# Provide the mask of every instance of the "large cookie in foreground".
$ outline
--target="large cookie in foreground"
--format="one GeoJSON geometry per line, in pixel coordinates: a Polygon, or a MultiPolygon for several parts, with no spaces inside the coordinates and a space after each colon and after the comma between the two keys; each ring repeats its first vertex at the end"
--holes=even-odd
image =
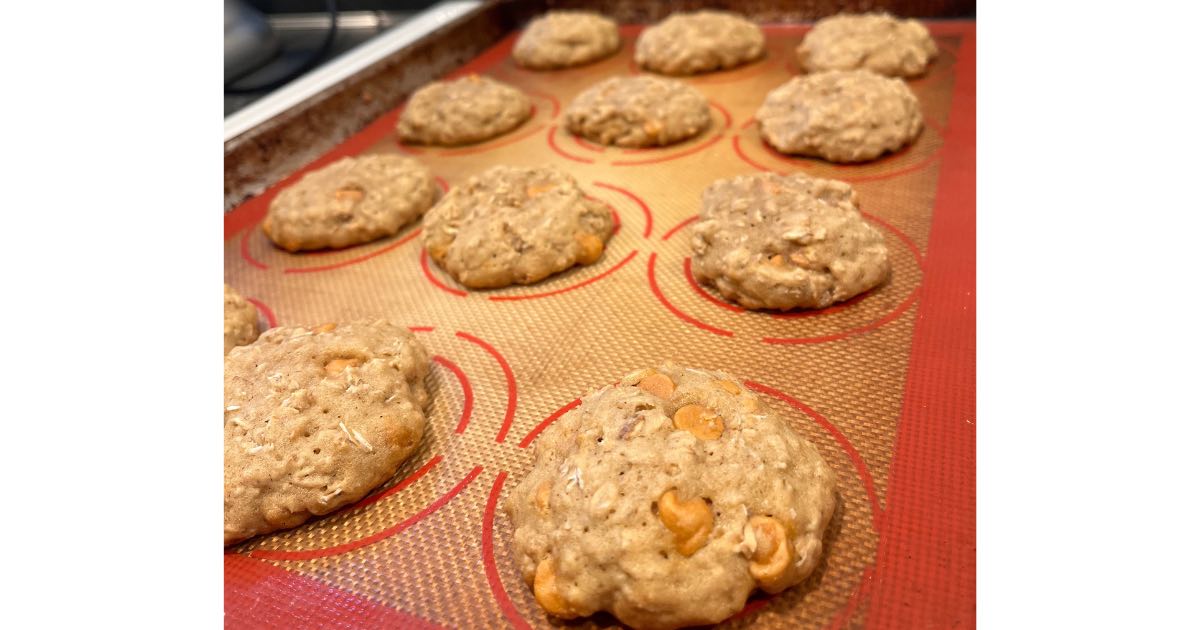
{"type": "Polygon", "coordinates": [[[228,545],[253,536],[299,525],[313,516],[326,514],[355,502],[391,477],[420,442],[427,422],[423,411],[429,397],[423,382],[430,362],[425,350],[407,329],[382,320],[305,328],[293,327],[269,329],[254,343],[225,356],[224,432],[225,452],[224,542],[228,545]]]}
{"type": "Polygon", "coordinates": [[[599,259],[613,230],[612,214],[607,206],[586,196],[573,177],[554,167],[529,168],[496,166],[451,189],[424,217],[424,244],[431,258],[463,285],[472,288],[498,288],[516,284],[530,284],[577,265],[588,265],[599,259]]]}
{"type": "Polygon", "coordinates": [[[404,142],[419,144],[453,146],[481,142],[503,134],[519,126],[532,115],[532,103],[524,93],[510,85],[485,77],[472,74],[455,80],[433,82],[417,90],[408,101],[397,122],[397,132],[404,142]]]}
{"type": "Polygon", "coordinates": [[[634,628],[671,628],[716,623],[740,611],[755,588],[774,594],[802,582],[820,564],[822,539],[836,505],[835,475],[817,451],[734,378],[725,373],[696,370],[667,363],[656,369],[641,370],[590,395],[546,431],[538,441],[533,469],[514,489],[505,506],[514,527],[513,549],[520,571],[541,607],[557,618],[583,617],[604,610],[634,628]]]}
{"type": "Polygon", "coordinates": [[[702,10],[692,13],[676,13],[659,23],[644,30],[637,40],[634,60],[643,68],[666,75],[688,75],[732,68],[762,57],[765,50],[765,37],[758,25],[734,13],[719,11],[702,10]]]}
{"type": "Polygon", "coordinates": [[[698,281],[714,286],[723,297],[751,309],[823,308],[858,295],[884,282],[890,274],[887,248],[882,235],[866,222],[859,211],[856,192],[844,182],[795,174],[785,177],[770,172],[718,180],[705,190],[698,222],[692,228],[693,269],[698,281]]]}

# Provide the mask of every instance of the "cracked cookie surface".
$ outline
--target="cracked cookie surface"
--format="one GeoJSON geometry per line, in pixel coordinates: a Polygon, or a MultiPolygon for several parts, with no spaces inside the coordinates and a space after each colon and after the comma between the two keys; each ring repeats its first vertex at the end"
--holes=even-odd
{"type": "Polygon", "coordinates": [[[369,242],[397,234],[401,228],[419,218],[433,203],[436,197],[436,186],[430,170],[414,159],[396,155],[382,154],[343,158],[303,176],[300,180],[281,191],[271,202],[268,213],[262,224],[263,231],[276,245],[288,251],[340,248],[369,242]]]}
{"type": "Polygon", "coordinates": [[[409,143],[446,146],[453,146],[481,142],[503,134],[517,127],[532,116],[532,103],[524,93],[509,85],[486,77],[473,74],[454,80],[434,82],[419,89],[410,97],[397,123],[397,131],[402,140],[409,143]]]}
{"type": "Polygon", "coordinates": [[[430,358],[408,329],[381,320],[312,327],[279,327],[267,331],[253,344],[236,348],[225,357],[224,470],[224,542],[228,545],[254,536],[299,525],[314,516],[326,514],[357,501],[391,477],[421,441],[426,425],[424,409],[429,397],[424,382],[430,358]]]}
{"type": "Polygon", "coordinates": [[[674,628],[719,622],[740,611],[755,588],[774,594],[804,581],[821,562],[824,533],[836,506],[835,475],[816,450],[733,376],[666,363],[655,369],[640,370],[583,398],[579,406],[561,417],[537,441],[534,467],[509,495],[505,507],[514,528],[513,550],[521,573],[541,607],[557,618],[581,617],[605,610],[634,628],[674,628]]]}
{"type": "Polygon", "coordinates": [[[691,13],[676,13],[659,23],[645,29],[638,38],[635,50],[635,62],[644,69],[668,75],[689,75],[733,68],[757,59],[765,52],[765,38],[758,25],[734,13],[703,10],[691,13]]]}
{"type": "Polygon", "coordinates": [[[527,68],[539,70],[558,69],[586,64],[609,56],[617,51],[620,45],[617,23],[611,19],[597,13],[586,11],[551,11],[530,22],[514,45],[512,56],[518,64],[527,68]]]}
{"type": "Polygon", "coordinates": [[[581,92],[570,104],[565,113],[568,130],[572,133],[601,144],[629,147],[661,146],[678,142],[700,134],[711,125],[711,117],[707,100],[701,92],[681,81],[659,77],[642,75],[630,77],[611,77],[581,92]]]}
{"type": "Polygon", "coordinates": [[[764,173],[714,181],[704,192],[699,219],[692,229],[693,270],[698,281],[714,287],[726,299],[752,309],[822,308],[858,295],[884,282],[890,274],[887,248],[882,235],[865,221],[858,209],[857,196],[850,184],[796,174],[790,176],[764,173]]]}
{"type": "Polygon", "coordinates": [[[899,20],[886,12],[865,14],[841,14],[818,20],[796,49],[797,60],[801,68],[809,72],[864,69],[887,76],[911,78],[923,74],[937,53],[937,46],[926,27],[916,20],[899,20]]]}
{"type": "Polygon", "coordinates": [[[463,285],[472,288],[498,288],[516,284],[530,284],[577,265],[589,265],[600,258],[613,231],[613,218],[608,206],[585,196],[573,177],[553,167],[532,168],[496,166],[454,187],[424,217],[424,244],[431,258],[463,285]]]}
{"type": "Polygon", "coordinates": [[[868,161],[910,144],[921,132],[923,123],[920,105],[915,95],[902,80],[886,77],[864,70],[843,71],[835,70],[796,77],[770,92],[756,113],[760,133],[766,143],[783,153],[819,157],[832,162],[847,163],[868,161]]]}
{"type": "Polygon", "coordinates": [[[257,311],[253,305],[227,284],[224,287],[224,354],[228,354],[232,348],[250,343],[256,339],[259,332],[257,311]]]}

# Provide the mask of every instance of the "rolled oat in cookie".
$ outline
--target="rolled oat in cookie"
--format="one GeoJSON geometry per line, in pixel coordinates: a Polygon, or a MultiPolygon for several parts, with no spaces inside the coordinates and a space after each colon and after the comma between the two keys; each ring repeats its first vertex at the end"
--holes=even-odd
{"type": "Polygon", "coordinates": [[[262,227],[265,234],[278,246],[288,251],[340,248],[369,242],[397,234],[401,228],[417,219],[433,204],[437,193],[433,175],[424,165],[411,158],[389,154],[343,158],[303,176],[300,180],[281,191],[272,201],[262,227]]]}
{"type": "Polygon", "coordinates": [[[397,122],[397,131],[403,142],[430,145],[453,146],[481,142],[503,134],[517,127],[532,116],[532,103],[526,95],[514,87],[487,77],[471,74],[459,79],[433,82],[417,90],[408,101],[397,122]]]}
{"type": "Polygon", "coordinates": [[[817,451],[732,375],[669,364],[637,371],[583,398],[579,406],[563,416],[538,439],[533,468],[513,490],[504,504],[514,529],[513,554],[539,605],[553,617],[574,619],[605,610],[633,628],[667,629],[720,622],[741,610],[755,588],[774,594],[804,581],[821,563],[824,533],[836,506],[835,475],[817,451]]]}
{"type": "Polygon", "coordinates": [[[224,353],[228,354],[234,347],[250,343],[256,339],[259,332],[256,308],[227,284],[224,287],[224,353]]]}
{"type": "Polygon", "coordinates": [[[882,235],[866,222],[859,211],[856,193],[847,183],[795,174],[784,177],[771,172],[717,180],[704,191],[699,219],[692,229],[693,270],[698,281],[713,286],[724,298],[751,309],[823,308],[858,295],[884,282],[890,275],[887,248],[882,235]]]}
{"type": "Polygon", "coordinates": [[[512,54],[515,61],[526,68],[539,70],[558,69],[586,64],[609,56],[616,52],[620,45],[617,23],[611,19],[594,12],[561,10],[548,12],[530,22],[515,43],[512,54]]]}
{"type": "Polygon", "coordinates": [[[765,37],[758,25],[734,13],[719,11],[702,10],[692,13],[675,13],[656,25],[646,28],[638,38],[635,51],[635,61],[644,69],[668,75],[688,75],[737,67],[763,56],[765,49],[765,37]]]}
{"type": "Polygon", "coordinates": [[[517,284],[530,284],[577,265],[588,265],[599,259],[613,230],[612,212],[606,205],[586,197],[573,177],[553,167],[531,168],[496,166],[454,188],[426,214],[424,221],[424,244],[431,258],[463,285],[472,288],[497,288],[517,284]]]}
{"type": "Polygon", "coordinates": [[[282,327],[268,330],[255,342],[225,356],[224,430],[224,540],[227,545],[255,536],[299,525],[314,516],[326,514],[358,501],[391,477],[420,443],[426,424],[424,410],[429,398],[424,382],[430,360],[426,351],[407,328],[382,320],[305,327],[282,327]]]}
{"type": "Polygon", "coordinates": [[[864,70],[830,71],[796,77],[770,92],[756,114],[760,134],[765,142],[783,153],[818,157],[832,162],[847,163],[868,161],[910,144],[921,132],[923,123],[920,105],[915,95],[902,80],[889,78],[864,70]]]}
{"type": "Polygon", "coordinates": [[[583,91],[567,107],[565,115],[568,131],[601,144],[629,147],[661,146],[681,141],[700,134],[712,124],[707,99],[698,90],[678,80],[642,75],[630,77],[611,77],[583,91]]]}
{"type": "Polygon", "coordinates": [[[931,61],[936,57],[937,47],[926,27],[916,20],[899,20],[888,13],[840,14],[818,20],[796,49],[797,60],[801,68],[809,72],[863,69],[887,76],[911,78],[923,74],[931,61]]]}

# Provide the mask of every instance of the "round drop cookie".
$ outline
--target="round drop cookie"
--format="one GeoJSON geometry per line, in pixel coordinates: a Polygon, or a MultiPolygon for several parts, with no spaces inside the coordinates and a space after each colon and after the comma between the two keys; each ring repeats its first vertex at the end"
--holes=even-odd
{"type": "Polygon", "coordinates": [[[616,52],[621,45],[616,22],[597,13],[585,11],[551,11],[530,22],[515,44],[512,55],[518,64],[527,68],[539,70],[564,68],[586,64],[606,57],[616,52]]]}
{"type": "Polygon", "coordinates": [[[228,285],[224,284],[224,352],[226,356],[234,347],[249,344],[257,338],[259,332],[257,314],[255,307],[228,285]]]}
{"type": "Polygon", "coordinates": [[[572,133],[601,144],[629,147],[640,147],[668,145],[698,135],[710,126],[711,120],[707,99],[697,90],[681,81],[653,76],[642,75],[629,77],[611,77],[589,88],[577,96],[568,107],[565,114],[568,130],[572,133]]]}
{"type": "Polygon", "coordinates": [[[917,98],[902,80],[882,76],[865,70],[843,71],[836,70],[795,77],[769,93],[755,115],[761,136],[771,146],[783,153],[820,157],[831,162],[853,163],[871,160],[909,144],[920,134],[923,125],[921,110],[917,98]]]}
{"type": "Polygon", "coordinates": [[[434,82],[417,90],[409,100],[398,121],[397,132],[404,141],[410,143],[451,146],[480,142],[502,134],[517,127],[532,115],[532,104],[527,96],[516,88],[489,78],[472,74],[455,80],[434,82]]]}
{"type": "Polygon", "coordinates": [[[887,13],[841,14],[819,20],[796,49],[798,64],[807,71],[866,69],[883,75],[909,78],[921,75],[938,52],[927,28],[916,20],[899,20],[887,13]]]}
{"type": "Polygon", "coordinates": [[[802,582],[821,562],[824,533],[836,505],[835,475],[815,449],[731,375],[665,364],[658,368],[640,370],[582,399],[581,404],[558,420],[538,441],[533,468],[511,493],[505,506],[514,528],[513,550],[520,570],[540,606],[553,616],[573,619],[605,610],[633,628],[673,628],[716,623],[740,611],[755,588],[774,594],[802,582]]]}
{"type": "Polygon", "coordinates": [[[299,525],[315,515],[322,515],[357,501],[392,476],[420,442],[427,423],[423,410],[429,398],[424,383],[430,358],[408,329],[382,321],[324,325],[312,328],[284,327],[268,330],[256,342],[226,356],[224,370],[224,450],[224,539],[226,545],[257,535],[299,525]]]}
{"type": "Polygon", "coordinates": [[[688,75],[736,67],[761,57],[764,53],[765,39],[761,29],[755,24],[738,15],[726,12],[702,10],[692,13],[675,13],[663,21],[644,30],[638,38],[635,51],[635,60],[641,67],[654,72],[671,75],[688,75]]]}
{"type": "Polygon", "coordinates": [[[571,176],[553,167],[528,168],[496,166],[454,188],[424,217],[424,244],[431,258],[463,285],[472,288],[497,288],[517,284],[531,284],[577,264],[588,265],[598,260],[613,229],[612,213],[603,203],[587,198],[571,176]]]}
{"type": "Polygon", "coordinates": [[[698,280],[714,287],[724,298],[751,309],[823,308],[864,292],[884,282],[890,274],[887,248],[882,235],[865,221],[858,209],[856,192],[846,183],[796,174],[784,177],[770,172],[718,180],[705,189],[699,219],[692,229],[692,268],[698,280]]]}
{"type": "Polygon", "coordinates": [[[436,194],[434,179],[428,168],[411,158],[388,154],[344,158],[304,175],[300,180],[281,191],[272,201],[262,227],[265,234],[278,246],[288,251],[340,248],[369,242],[396,234],[404,226],[415,220],[433,204],[436,194]]]}

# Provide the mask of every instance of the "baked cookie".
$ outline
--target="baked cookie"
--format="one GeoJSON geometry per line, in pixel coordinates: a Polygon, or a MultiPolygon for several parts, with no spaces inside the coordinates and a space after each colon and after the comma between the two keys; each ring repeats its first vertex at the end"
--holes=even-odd
{"type": "Polygon", "coordinates": [[[698,135],[710,126],[711,120],[707,99],[698,90],[678,80],[643,75],[628,77],[612,77],[593,86],[578,95],[567,108],[565,114],[568,131],[601,144],[629,147],[661,146],[674,143],[698,135]]]}
{"type": "Polygon", "coordinates": [[[413,94],[398,121],[397,131],[403,141],[410,143],[450,146],[480,142],[500,135],[517,127],[532,115],[532,104],[527,96],[516,88],[489,78],[472,74],[455,80],[434,82],[419,89],[413,94]]]}
{"type": "Polygon", "coordinates": [[[670,364],[638,371],[590,395],[550,427],[538,441],[533,469],[513,490],[505,505],[514,529],[513,550],[521,572],[540,606],[556,617],[573,619],[606,610],[632,628],[671,628],[716,623],[740,611],[755,588],[775,594],[803,581],[820,564],[823,534],[836,506],[835,475],[817,451],[736,379],[722,372],[707,372],[670,364]]]}
{"type": "Polygon", "coordinates": [[[588,265],[599,259],[613,230],[612,214],[604,203],[587,198],[571,176],[553,167],[528,168],[496,166],[452,189],[424,218],[424,244],[432,259],[463,285],[472,288],[496,288],[517,284],[531,284],[577,264],[588,265]]]}
{"type": "Polygon", "coordinates": [[[436,194],[434,179],[428,168],[411,158],[389,154],[344,158],[304,175],[299,181],[281,191],[272,201],[261,229],[278,246],[289,251],[341,248],[368,242],[396,234],[402,227],[415,220],[433,204],[436,194]]]}
{"type": "Polygon", "coordinates": [[[671,75],[688,75],[731,68],[750,62],[762,56],[765,49],[765,37],[757,25],[734,13],[703,10],[692,13],[675,13],[656,25],[646,28],[638,38],[635,51],[635,60],[641,67],[654,72],[671,75]]]}
{"type": "Polygon", "coordinates": [[[297,526],[315,515],[324,515],[356,501],[393,476],[419,443],[427,425],[423,410],[428,400],[424,380],[430,362],[427,353],[406,328],[382,321],[303,327],[274,328],[264,333],[256,342],[225,356],[224,433],[225,448],[224,537],[226,545],[260,534],[297,526]]]}
{"type": "Polygon", "coordinates": [[[866,291],[885,281],[890,273],[887,248],[882,235],[866,222],[859,212],[856,193],[847,183],[795,174],[785,177],[770,172],[718,180],[705,189],[698,222],[692,227],[693,272],[699,281],[713,286],[726,299],[752,309],[823,308],[866,291]]]}
{"type": "Polygon", "coordinates": [[[254,306],[229,286],[225,283],[224,288],[224,353],[228,354],[234,347],[250,343],[256,339],[259,333],[257,311],[254,306]]]}
{"type": "Polygon", "coordinates": [[[756,114],[760,134],[769,145],[784,153],[819,157],[832,162],[859,162],[871,160],[911,143],[921,132],[923,124],[920,106],[916,97],[902,80],[884,77],[866,70],[831,71],[796,77],[770,92],[756,114]]]}
{"type": "Polygon", "coordinates": [[[926,27],[916,20],[899,20],[887,13],[841,14],[819,20],[795,50],[799,66],[809,72],[862,69],[889,76],[910,78],[921,75],[937,53],[937,47],[926,27]]]}
{"type": "Polygon", "coordinates": [[[564,68],[586,64],[606,57],[616,52],[621,45],[616,22],[597,13],[586,11],[550,11],[529,23],[514,45],[512,56],[518,64],[527,68],[539,70],[564,68]]]}

